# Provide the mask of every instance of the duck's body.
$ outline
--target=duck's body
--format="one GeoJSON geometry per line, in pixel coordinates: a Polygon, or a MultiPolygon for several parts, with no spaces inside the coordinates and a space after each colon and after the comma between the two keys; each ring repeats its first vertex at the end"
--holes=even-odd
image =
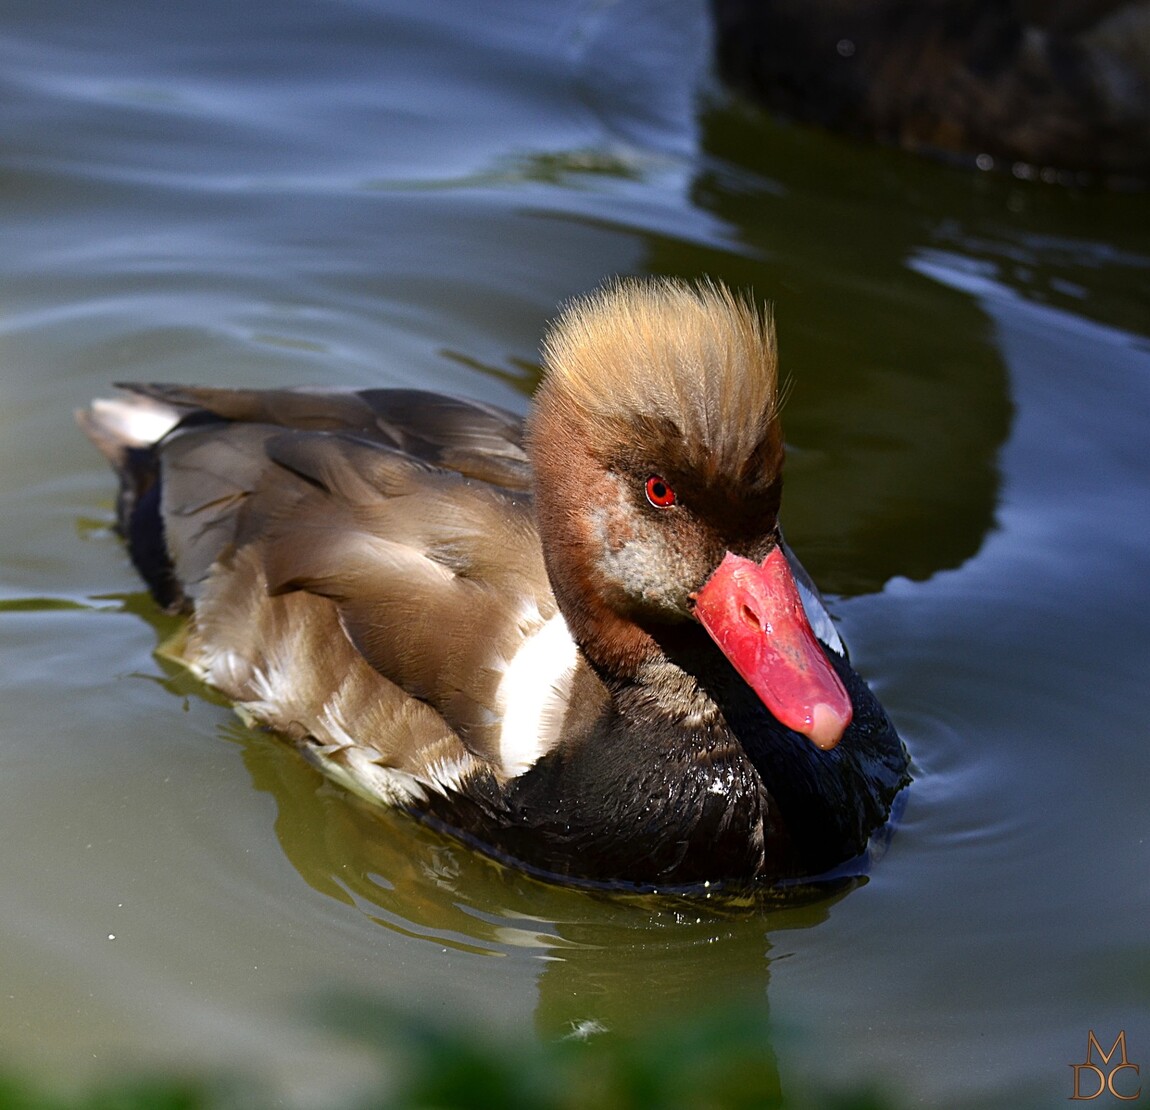
{"type": "Polygon", "coordinates": [[[266,392],[133,386],[135,397],[93,405],[84,426],[121,473],[120,525],[136,564],[163,606],[192,613],[179,657],[251,718],[292,738],[332,777],[364,796],[402,807],[531,870],[573,880],[666,888],[710,883],[749,883],[819,874],[861,853],[908,777],[906,752],[876,699],[846,661],[829,620],[777,532],[781,456],[770,326],[722,290],[663,284],[619,286],[569,310],[548,338],[548,372],[527,431],[518,417],[485,405],[414,391],[266,392]],[[759,659],[760,628],[749,648],[730,641],[747,621],[778,624],[783,662],[759,659]],[[792,565],[819,636],[828,647],[817,646],[799,606],[792,565]]]}

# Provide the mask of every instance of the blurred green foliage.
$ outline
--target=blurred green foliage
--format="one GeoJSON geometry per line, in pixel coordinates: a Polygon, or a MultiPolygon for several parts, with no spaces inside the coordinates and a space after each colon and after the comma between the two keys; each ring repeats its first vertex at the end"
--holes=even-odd
{"type": "MultiPolygon", "coordinates": [[[[741,1009],[686,1020],[630,1038],[593,1028],[577,1029],[561,1040],[511,1039],[471,1028],[445,1026],[383,1010],[375,1004],[343,1000],[328,1008],[323,1023],[377,1049],[386,1064],[387,1089],[369,1095],[348,1110],[617,1110],[807,1110],[887,1110],[892,1104],[871,1087],[843,1093],[816,1088],[798,1099],[782,1094],[764,1011],[741,1009]]],[[[115,1082],[78,1095],[54,1095],[11,1079],[0,1081],[0,1110],[215,1110],[235,1105],[262,1105],[249,1084],[171,1078],[115,1082]]]]}

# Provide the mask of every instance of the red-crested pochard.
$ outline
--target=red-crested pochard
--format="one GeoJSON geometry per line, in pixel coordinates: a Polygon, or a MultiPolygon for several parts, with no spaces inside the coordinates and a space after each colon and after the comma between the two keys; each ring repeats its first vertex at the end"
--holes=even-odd
{"type": "Polygon", "coordinates": [[[908,779],[908,755],[881,706],[850,664],[816,591],[782,540],[778,521],[783,453],[771,319],[718,285],[653,280],[618,283],[568,306],[545,338],[543,380],[528,421],[489,405],[414,390],[260,391],[133,385],[124,399],[96,401],[80,420],[120,474],[119,525],[137,567],[162,607],[191,614],[176,655],[235,704],[243,716],[289,737],[329,776],[361,796],[403,808],[506,861],[554,879],[658,889],[757,884],[818,875],[861,854],[908,779]]]}

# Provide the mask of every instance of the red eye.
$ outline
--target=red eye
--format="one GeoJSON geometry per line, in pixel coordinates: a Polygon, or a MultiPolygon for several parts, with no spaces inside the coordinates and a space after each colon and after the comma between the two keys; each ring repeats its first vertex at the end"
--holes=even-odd
{"type": "Polygon", "coordinates": [[[673,506],[677,499],[673,489],[662,477],[655,475],[647,479],[645,488],[646,496],[651,505],[657,508],[664,509],[673,506]]]}

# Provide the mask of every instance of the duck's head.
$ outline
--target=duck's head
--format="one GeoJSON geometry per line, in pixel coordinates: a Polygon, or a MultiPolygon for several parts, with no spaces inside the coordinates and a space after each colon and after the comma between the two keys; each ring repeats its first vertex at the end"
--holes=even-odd
{"type": "Polygon", "coordinates": [[[549,574],[560,608],[588,658],[610,676],[633,677],[658,653],[668,631],[698,621],[775,717],[825,749],[834,746],[851,720],[851,702],[810,628],[782,547],[778,524],[783,456],[774,332],[771,319],[718,285],[657,281],[616,283],[567,307],[544,339],[544,377],[529,426],[537,515],[549,574]]]}

